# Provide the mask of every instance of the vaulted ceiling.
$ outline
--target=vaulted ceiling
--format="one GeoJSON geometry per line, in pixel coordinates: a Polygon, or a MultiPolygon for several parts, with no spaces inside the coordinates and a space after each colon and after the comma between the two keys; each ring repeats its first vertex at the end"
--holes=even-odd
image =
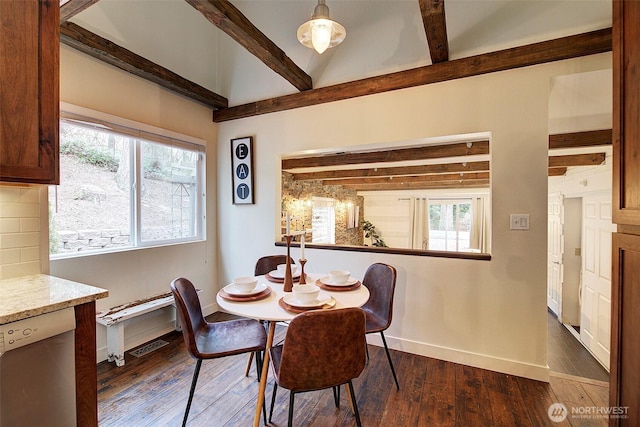
{"type": "Polygon", "coordinates": [[[297,26],[309,19],[316,2],[311,0],[116,0],[61,0],[61,42],[213,108],[215,121],[221,121],[490,72],[611,50],[611,0],[328,0],[331,16],[347,28],[345,42],[321,55],[301,45],[296,38],[297,26]]]}
{"type": "MultiPolygon", "coordinates": [[[[316,0],[96,0],[61,0],[61,42],[96,58],[212,108],[214,121],[218,122],[520,67],[611,51],[611,0],[326,0],[333,18],[347,29],[346,41],[321,55],[301,45],[296,38],[297,27],[311,17],[316,0]]],[[[295,179],[322,179],[328,184],[350,185],[357,189],[382,188],[422,188],[489,185],[489,162],[468,162],[458,154],[429,167],[439,170],[407,172],[406,163],[396,162],[384,167],[377,167],[398,153],[376,152],[377,159],[355,152],[351,166],[339,168],[329,165],[310,166],[283,161],[283,170],[293,173],[295,179]],[[402,165],[402,171],[393,171],[393,165],[402,165]]],[[[550,147],[611,144],[610,129],[604,131],[550,136],[550,147]]],[[[549,175],[564,174],[567,167],[600,164],[604,159],[604,153],[577,156],[550,156],[549,175]]],[[[343,154],[333,159],[344,166],[347,159],[343,154]]],[[[322,162],[333,161],[325,155],[322,162]]]]}

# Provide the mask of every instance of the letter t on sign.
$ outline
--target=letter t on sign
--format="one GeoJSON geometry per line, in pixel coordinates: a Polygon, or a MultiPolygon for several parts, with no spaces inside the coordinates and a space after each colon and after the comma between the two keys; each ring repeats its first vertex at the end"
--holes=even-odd
{"type": "Polygon", "coordinates": [[[254,199],[253,186],[254,182],[253,175],[253,164],[252,137],[244,137],[231,140],[231,154],[232,162],[231,167],[232,171],[233,197],[233,204],[254,204],[254,199]]]}

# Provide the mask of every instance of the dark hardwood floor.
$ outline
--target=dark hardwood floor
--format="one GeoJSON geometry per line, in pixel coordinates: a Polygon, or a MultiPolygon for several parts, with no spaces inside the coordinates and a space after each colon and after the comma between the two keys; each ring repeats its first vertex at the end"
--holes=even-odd
{"type": "Polygon", "coordinates": [[[552,312],[548,311],[548,364],[551,370],[555,372],[608,382],[609,378],[609,374],[602,366],[580,342],[569,332],[565,326],[558,321],[556,316],[552,312]]]}
{"type": "MultiPolygon", "coordinates": [[[[551,422],[548,413],[549,405],[558,402],[565,404],[570,412],[572,407],[605,407],[609,404],[607,383],[560,374],[553,374],[549,383],[541,382],[391,350],[401,387],[400,391],[396,391],[383,348],[369,345],[370,361],[354,385],[363,425],[392,427],[419,426],[575,426],[608,425],[604,419],[570,417],[562,423],[551,422]]],[[[113,363],[103,362],[98,365],[99,423],[101,427],[114,426],[177,426],[181,424],[195,361],[188,356],[180,334],[171,333],[161,338],[171,343],[138,359],[126,353],[126,365],[118,368],[113,363]]],[[[258,386],[254,369],[248,378],[244,376],[247,355],[204,361],[190,414],[188,426],[248,426],[252,424],[258,386]]],[[[331,390],[297,394],[293,420],[296,426],[354,426],[355,422],[343,389],[340,408],[335,408],[331,390]]],[[[282,390],[278,393],[272,426],[286,426],[289,393],[282,390]]],[[[221,312],[208,317],[211,322],[231,317],[221,312]]],[[[270,400],[273,382],[270,378],[267,390],[267,404],[270,400]]],[[[283,338],[285,328],[278,326],[276,340],[283,338]]]]}

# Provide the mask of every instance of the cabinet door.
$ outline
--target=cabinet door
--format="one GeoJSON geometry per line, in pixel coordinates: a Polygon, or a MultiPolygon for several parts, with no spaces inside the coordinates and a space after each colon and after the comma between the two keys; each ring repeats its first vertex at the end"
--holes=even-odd
{"type": "Polygon", "coordinates": [[[23,1],[0,1],[0,86],[0,181],[44,183],[59,183],[59,146],[58,142],[59,96],[59,2],[50,0],[27,0],[23,1]]]}
{"type": "Polygon", "coordinates": [[[618,233],[614,233],[613,246],[611,367],[610,384],[610,407],[624,407],[626,418],[610,418],[610,426],[638,425],[640,418],[640,325],[640,236],[640,100],[640,28],[640,2],[633,0],[613,0],[613,72],[614,84],[613,117],[614,168],[613,197],[614,204],[613,217],[618,226],[618,233]]]}

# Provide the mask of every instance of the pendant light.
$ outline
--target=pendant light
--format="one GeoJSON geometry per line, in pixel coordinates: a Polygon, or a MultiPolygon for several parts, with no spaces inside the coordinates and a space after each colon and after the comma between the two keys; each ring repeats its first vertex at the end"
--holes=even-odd
{"type": "Polygon", "coordinates": [[[318,3],[310,20],[304,23],[298,28],[297,35],[298,39],[304,46],[315,49],[320,55],[328,48],[333,47],[341,43],[346,38],[346,29],[340,24],[330,19],[329,14],[329,9],[324,0],[318,0],[318,3]]]}

